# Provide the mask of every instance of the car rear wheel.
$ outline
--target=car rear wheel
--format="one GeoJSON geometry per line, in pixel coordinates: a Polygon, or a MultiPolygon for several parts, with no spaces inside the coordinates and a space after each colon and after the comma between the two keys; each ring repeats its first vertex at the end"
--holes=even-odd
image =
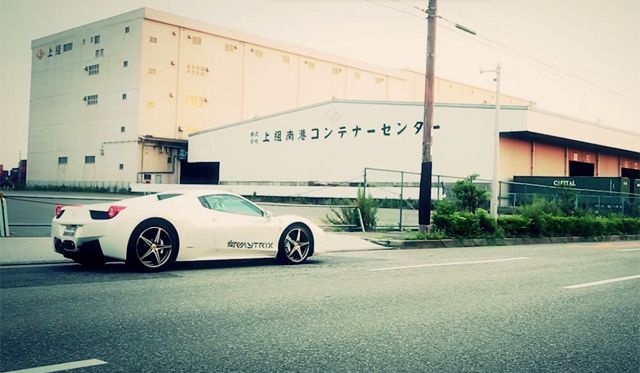
{"type": "Polygon", "coordinates": [[[284,231],[280,239],[279,244],[278,258],[280,262],[287,264],[300,264],[306,261],[313,251],[313,237],[311,232],[308,227],[302,224],[296,223],[287,227],[284,231]]]}
{"type": "Polygon", "coordinates": [[[177,256],[178,250],[178,236],[173,227],[166,221],[159,219],[152,219],[142,223],[135,229],[130,237],[127,254],[127,264],[139,270],[148,271],[157,271],[164,270],[174,262],[177,256]]]}

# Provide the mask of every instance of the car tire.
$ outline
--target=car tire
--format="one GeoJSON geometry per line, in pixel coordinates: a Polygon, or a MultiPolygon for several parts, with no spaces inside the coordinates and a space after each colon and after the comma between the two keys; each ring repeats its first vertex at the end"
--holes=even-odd
{"type": "Polygon", "coordinates": [[[295,223],[286,227],[281,236],[279,242],[277,259],[280,263],[287,264],[302,264],[313,254],[314,244],[313,236],[310,229],[306,225],[299,223],[295,223]]]}
{"type": "Polygon", "coordinates": [[[72,260],[77,263],[83,266],[90,267],[100,267],[106,264],[107,260],[103,258],[95,256],[91,256],[87,255],[85,256],[71,257],[72,260]]]}
{"type": "Polygon", "coordinates": [[[177,257],[179,248],[179,239],[175,228],[169,223],[162,219],[148,219],[137,226],[132,233],[128,242],[126,263],[134,269],[146,272],[155,272],[164,270],[171,266],[177,257]]]}

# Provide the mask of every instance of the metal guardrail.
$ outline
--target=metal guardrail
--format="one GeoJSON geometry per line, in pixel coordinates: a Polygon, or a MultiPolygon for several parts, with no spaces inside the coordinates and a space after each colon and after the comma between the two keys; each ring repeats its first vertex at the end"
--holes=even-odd
{"type": "MultiPolygon", "coordinates": [[[[357,210],[359,218],[360,225],[355,224],[351,225],[317,225],[321,227],[347,227],[360,228],[364,233],[365,231],[361,210],[353,205],[319,205],[297,204],[292,204],[268,202],[253,202],[260,205],[267,205],[287,207],[324,208],[353,208],[357,210]]],[[[119,201],[123,198],[95,197],[61,196],[56,195],[48,196],[6,196],[12,199],[24,201],[31,199],[49,199],[72,200],[84,200],[107,201],[119,201]]],[[[8,216],[6,212],[6,202],[4,198],[2,198],[2,207],[4,212],[2,216],[2,222],[7,226],[0,231],[0,237],[2,237],[5,231],[7,237],[9,234],[9,227],[50,227],[51,223],[20,223],[8,224],[8,216]]],[[[53,205],[58,203],[50,203],[53,205]]]]}

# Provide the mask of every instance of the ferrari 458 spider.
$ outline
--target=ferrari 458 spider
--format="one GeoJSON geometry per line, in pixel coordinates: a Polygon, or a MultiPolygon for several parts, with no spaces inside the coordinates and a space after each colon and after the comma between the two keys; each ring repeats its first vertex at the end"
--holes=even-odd
{"type": "Polygon", "coordinates": [[[324,252],[325,234],[321,228],[307,219],[295,215],[276,216],[237,194],[218,190],[179,190],[131,198],[108,204],[94,204],[82,206],[57,206],[52,223],[52,237],[54,251],[83,265],[96,266],[111,261],[123,261],[135,268],[148,271],[163,270],[176,261],[191,261],[224,259],[277,258],[281,263],[292,264],[304,263],[309,257],[324,252]]]}

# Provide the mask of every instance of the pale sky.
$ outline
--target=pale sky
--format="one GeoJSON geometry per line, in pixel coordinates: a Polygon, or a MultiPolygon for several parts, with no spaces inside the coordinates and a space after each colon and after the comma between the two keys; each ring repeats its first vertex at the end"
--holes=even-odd
{"type": "MultiPolygon", "coordinates": [[[[479,74],[480,69],[493,70],[499,61],[502,66],[502,92],[536,102],[539,108],[635,132],[640,132],[640,0],[439,0],[438,14],[451,22],[438,19],[436,76],[494,90],[493,73],[479,74]],[[454,28],[456,22],[476,31],[477,37],[454,28]]],[[[426,45],[426,22],[422,13],[413,7],[427,8],[427,0],[0,0],[0,163],[7,168],[16,167],[20,149],[26,158],[28,127],[31,54],[30,43],[34,39],[143,7],[149,7],[208,22],[392,68],[408,68],[424,72],[426,45]]]]}

